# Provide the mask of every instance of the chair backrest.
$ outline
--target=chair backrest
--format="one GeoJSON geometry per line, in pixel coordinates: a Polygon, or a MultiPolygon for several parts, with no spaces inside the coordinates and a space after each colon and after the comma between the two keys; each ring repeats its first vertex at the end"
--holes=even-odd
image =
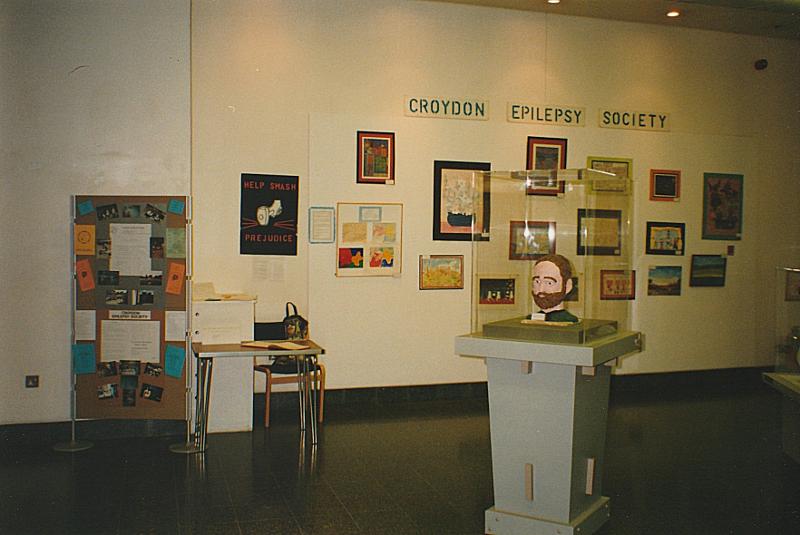
{"type": "Polygon", "coordinates": [[[282,340],[286,338],[283,321],[277,322],[254,322],[254,334],[255,340],[282,340]]]}

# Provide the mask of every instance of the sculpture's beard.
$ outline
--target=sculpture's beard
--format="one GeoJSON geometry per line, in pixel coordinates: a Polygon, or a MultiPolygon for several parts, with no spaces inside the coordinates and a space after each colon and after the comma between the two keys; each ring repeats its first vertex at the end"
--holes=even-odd
{"type": "Polygon", "coordinates": [[[541,292],[537,294],[533,294],[533,298],[536,305],[541,309],[546,311],[553,308],[562,303],[567,293],[562,289],[561,291],[549,293],[545,293],[541,292]]]}

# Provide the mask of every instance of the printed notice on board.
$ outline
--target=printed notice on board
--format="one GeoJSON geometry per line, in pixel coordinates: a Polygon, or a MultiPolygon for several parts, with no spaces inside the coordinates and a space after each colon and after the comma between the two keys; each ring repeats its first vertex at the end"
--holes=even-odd
{"type": "Polygon", "coordinates": [[[110,228],[111,245],[113,253],[110,258],[110,271],[118,271],[121,276],[147,276],[151,271],[150,247],[151,229],[151,224],[117,224],[111,223],[110,228]]]}
{"type": "Polygon", "coordinates": [[[74,322],[75,336],[76,340],[96,340],[96,310],[76,310],[75,313],[75,324],[74,322]]]}
{"type": "Polygon", "coordinates": [[[186,320],[187,316],[185,311],[165,311],[165,341],[184,341],[186,337],[186,320]]]}
{"type": "Polygon", "coordinates": [[[120,320],[102,320],[101,325],[101,362],[107,362],[125,360],[137,360],[143,362],[160,363],[160,321],[120,320]]]}

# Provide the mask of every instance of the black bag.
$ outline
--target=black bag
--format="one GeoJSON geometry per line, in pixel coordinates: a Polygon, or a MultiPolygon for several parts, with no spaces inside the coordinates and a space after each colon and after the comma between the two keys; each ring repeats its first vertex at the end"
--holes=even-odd
{"type": "Polygon", "coordinates": [[[290,340],[293,339],[307,339],[309,332],[309,322],[298,313],[297,308],[293,302],[287,302],[285,309],[285,316],[283,320],[285,338],[290,340]],[[290,306],[291,305],[292,312],[290,315],[290,306]]]}

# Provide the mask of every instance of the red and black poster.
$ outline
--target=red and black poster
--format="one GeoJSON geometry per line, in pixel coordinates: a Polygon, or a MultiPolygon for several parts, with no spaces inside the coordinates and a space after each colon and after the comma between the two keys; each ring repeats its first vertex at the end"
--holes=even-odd
{"type": "Polygon", "coordinates": [[[295,256],[297,252],[298,190],[299,180],[298,176],[255,174],[242,173],[241,178],[241,213],[240,254],[277,255],[288,255],[295,256]]]}

